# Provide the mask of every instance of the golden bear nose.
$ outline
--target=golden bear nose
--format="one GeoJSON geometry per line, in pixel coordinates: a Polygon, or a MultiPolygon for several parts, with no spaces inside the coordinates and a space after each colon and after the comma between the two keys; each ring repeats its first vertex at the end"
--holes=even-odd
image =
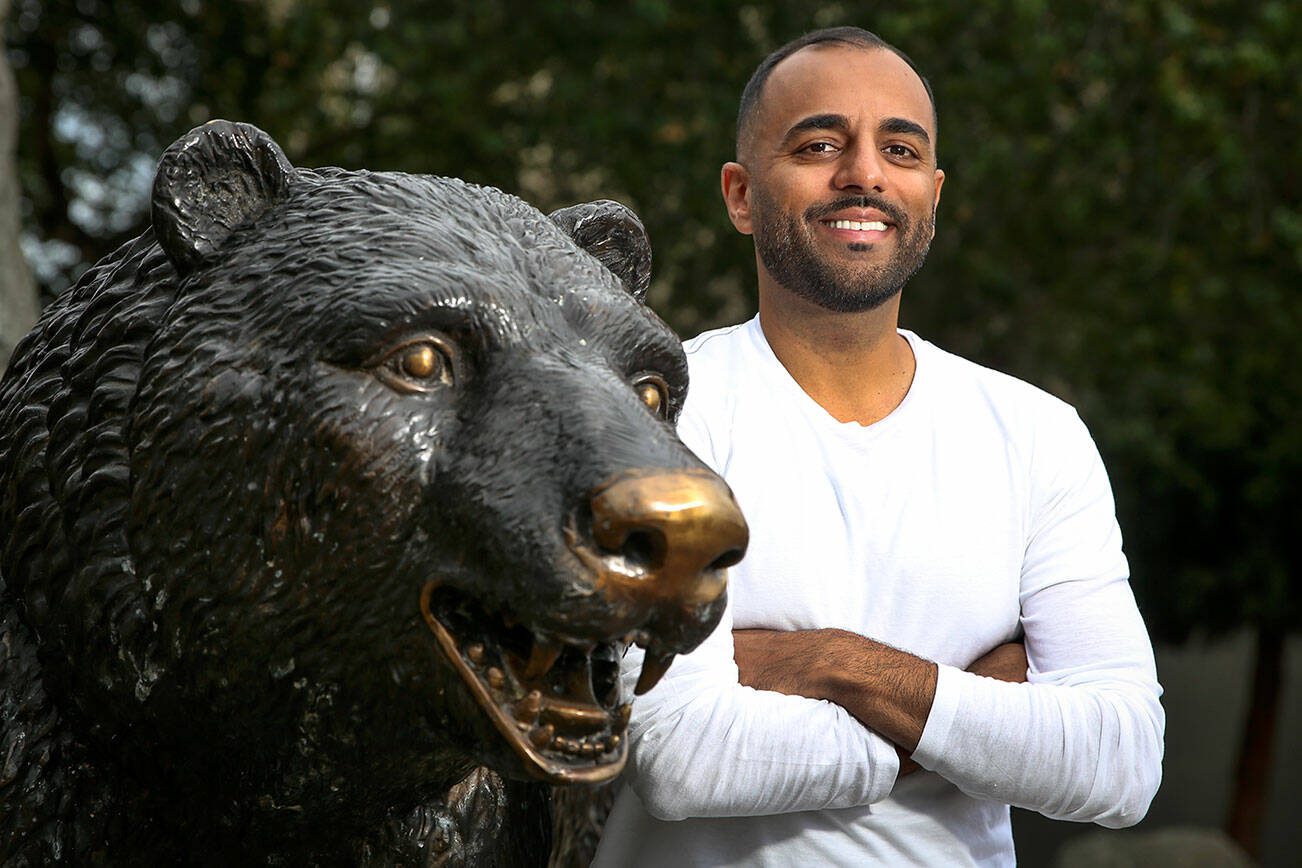
{"type": "Polygon", "coordinates": [[[726,569],[741,560],[748,542],[748,527],[728,487],[717,475],[702,469],[642,470],[623,473],[597,490],[591,498],[592,536],[607,566],[603,577],[607,592],[646,604],[671,604],[694,610],[717,600],[726,588],[726,569]]]}

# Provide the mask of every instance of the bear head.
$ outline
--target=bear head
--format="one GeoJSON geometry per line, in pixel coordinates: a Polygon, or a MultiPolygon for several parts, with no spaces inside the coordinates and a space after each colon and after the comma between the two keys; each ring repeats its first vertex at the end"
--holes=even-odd
{"type": "Polygon", "coordinates": [[[725,570],[745,551],[746,527],[725,485],[679,442],[672,429],[688,383],[679,340],[641,301],[649,279],[650,248],[637,217],[615,202],[588,203],[546,216],[504,192],[439,177],[292,167],[272,139],[251,126],[216,121],[187,134],[163,155],[154,187],[152,229],[98,265],[56,303],[17,352],[0,396],[0,515],[13,529],[0,561],[8,598],[32,631],[50,691],[87,744],[115,757],[161,792],[214,793],[214,812],[254,803],[276,816],[347,817],[361,801],[384,805],[447,787],[480,763],[510,776],[562,783],[607,781],[622,768],[630,700],[617,678],[623,649],[635,642],[648,650],[639,693],[712,630],[724,607],[725,570]]]}

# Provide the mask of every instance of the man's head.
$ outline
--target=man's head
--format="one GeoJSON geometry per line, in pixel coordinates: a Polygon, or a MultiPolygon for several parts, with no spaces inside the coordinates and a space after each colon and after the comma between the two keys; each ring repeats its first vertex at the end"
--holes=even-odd
{"type": "Polygon", "coordinates": [[[765,85],[774,68],[789,56],[805,48],[816,46],[841,46],[871,50],[878,49],[890,51],[903,60],[917,75],[924,87],[931,102],[933,127],[939,126],[933,93],[929,82],[907,55],[872,32],[857,27],[843,26],[812,31],[790,41],[772,52],[758,65],[742,92],[736,124],[736,146],[737,160],[744,163],[743,150],[753,130],[753,120],[765,85]]]}
{"type": "Polygon", "coordinates": [[[738,160],[724,165],[721,182],[730,217],[740,232],[753,235],[761,267],[761,292],[782,289],[832,311],[870,311],[894,298],[923,261],[934,233],[934,214],[944,176],[935,164],[936,116],[930,88],[904,55],[869,32],[854,28],[836,28],[805,35],[772,53],[758,68],[744,91],[738,119],[738,160]]]}

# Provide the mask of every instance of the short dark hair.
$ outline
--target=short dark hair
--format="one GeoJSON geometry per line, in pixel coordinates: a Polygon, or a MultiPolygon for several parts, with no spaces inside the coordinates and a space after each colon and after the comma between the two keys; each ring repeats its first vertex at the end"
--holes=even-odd
{"type": "Polygon", "coordinates": [[[787,43],[770,53],[757,67],[742,92],[736,124],[736,142],[737,156],[741,156],[743,138],[749,134],[763,89],[774,68],[789,56],[807,47],[831,43],[848,45],[868,49],[883,49],[891,52],[901,59],[918,75],[928,95],[933,111],[933,124],[938,126],[938,117],[934,95],[930,83],[906,54],[868,30],[852,26],[841,26],[811,31],[787,43]]]}

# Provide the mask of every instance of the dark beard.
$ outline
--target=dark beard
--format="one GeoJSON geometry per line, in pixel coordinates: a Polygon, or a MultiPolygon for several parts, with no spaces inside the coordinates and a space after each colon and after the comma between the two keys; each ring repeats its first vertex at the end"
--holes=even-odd
{"type": "MultiPolygon", "coordinates": [[[[852,196],[806,209],[803,222],[780,208],[758,189],[752,188],[752,226],[754,242],[763,265],[778,283],[801,298],[835,312],[860,312],[875,309],[898,295],[909,278],[918,271],[927,256],[934,227],[934,211],[915,225],[897,206],[873,196],[852,196]],[[846,208],[870,208],[882,211],[894,222],[899,239],[894,255],[883,266],[871,271],[847,267],[818,258],[807,226],[820,218],[846,208]]],[[[849,245],[852,250],[867,250],[867,245],[849,245]]]]}

